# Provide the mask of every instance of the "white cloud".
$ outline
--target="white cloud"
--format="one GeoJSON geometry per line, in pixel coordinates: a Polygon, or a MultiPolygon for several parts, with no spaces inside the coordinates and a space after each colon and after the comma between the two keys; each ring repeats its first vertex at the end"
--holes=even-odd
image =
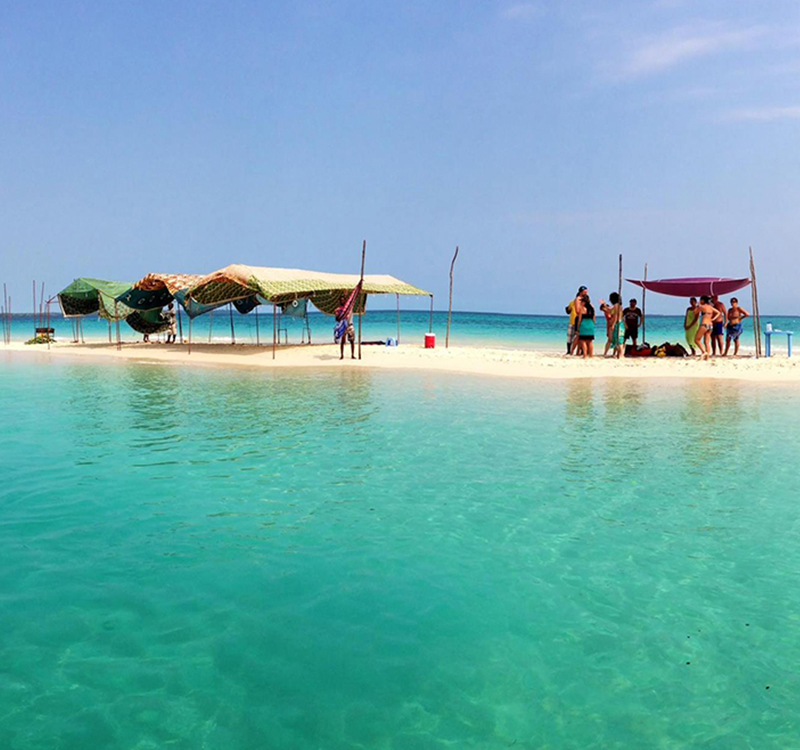
{"type": "Polygon", "coordinates": [[[510,20],[528,20],[541,17],[544,12],[542,7],[537,3],[518,3],[507,7],[501,13],[501,17],[510,20]]]}
{"type": "Polygon", "coordinates": [[[736,110],[729,113],[724,119],[746,121],[757,121],[794,120],[800,120],[800,106],[789,106],[785,107],[770,107],[736,110]]]}
{"type": "Polygon", "coordinates": [[[636,41],[628,58],[621,66],[619,72],[624,77],[637,77],[660,73],[690,60],[744,48],[752,45],[760,38],[764,36],[767,30],[762,26],[753,26],[745,28],[732,28],[724,26],[703,24],[698,26],[685,26],[673,29],[661,35],[643,37],[636,41]]]}

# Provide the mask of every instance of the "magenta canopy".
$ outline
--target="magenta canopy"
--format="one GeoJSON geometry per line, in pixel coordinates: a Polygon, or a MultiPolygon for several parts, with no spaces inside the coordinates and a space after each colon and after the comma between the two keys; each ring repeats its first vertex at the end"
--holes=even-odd
{"type": "Polygon", "coordinates": [[[752,282],[749,278],[734,279],[730,278],[704,277],[691,277],[685,278],[650,280],[641,280],[627,279],[628,282],[641,287],[649,291],[666,295],[682,297],[695,297],[719,295],[726,295],[743,288],[752,282]]]}

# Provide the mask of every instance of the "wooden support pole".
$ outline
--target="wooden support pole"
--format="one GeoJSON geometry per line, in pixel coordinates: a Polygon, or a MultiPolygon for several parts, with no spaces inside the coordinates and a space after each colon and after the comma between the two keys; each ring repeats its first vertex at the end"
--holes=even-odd
{"type": "Polygon", "coordinates": [[[44,298],[45,284],[46,283],[42,282],[40,295],[39,302],[39,327],[44,327],[44,298]]]}
{"type": "MultiPolygon", "coordinates": [[[[646,288],[647,287],[643,288],[642,297],[642,343],[646,343],[646,288]]],[[[644,270],[644,277],[643,279],[646,283],[648,272],[648,265],[649,264],[645,263],[644,270]]],[[[620,300],[621,305],[623,300],[620,300]]]]}
{"type": "Polygon", "coordinates": [[[276,357],[277,330],[277,306],[273,303],[273,340],[272,355],[273,361],[276,357]]]}
{"type": "Polygon", "coordinates": [[[229,303],[230,322],[231,332],[231,344],[235,346],[235,335],[233,315],[233,304],[229,303]]]}
{"type": "Polygon", "coordinates": [[[452,307],[453,285],[453,276],[454,266],[459,252],[459,248],[457,245],[451,262],[449,280],[450,278],[449,291],[449,296],[448,313],[446,333],[446,340],[445,344],[446,348],[449,348],[449,344],[451,321],[452,307]]]}
{"type": "Polygon", "coordinates": [[[110,319],[108,321],[107,319],[108,327],[108,335],[109,343],[112,343],[112,327],[110,319]]]}
{"type": "Polygon", "coordinates": [[[259,310],[258,312],[259,305],[257,305],[255,309],[256,331],[256,345],[260,347],[259,319],[259,310]]]}
{"type": "Polygon", "coordinates": [[[8,300],[6,283],[3,283],[3,321],[2,319],[3,329],[4,343],[9,344],[8,315],[8,300]]]}
{"type": "Polygon", "coordinates": [[[432,331],[432,327],[434,307],[434,297],[431,293],[430,298],[430,303],[429,326],[429,333],[433,332],[432,331]]]}
{"type": "Polygon", "coordinates": [[[400,301],[399,297],[400,297],[399,293],[396,294],[397,308],[397,343],[399,346],[400,340],[401,323],[400,316],[400,301]]]}
{"type": "MultiPolygon", "coordinates": [[[[362,249],[360,280],[362,286],[362,290],[359,296],[363,297],[363,302],[361,314],[359,315],[358,342],[358,359],[361,360],[362,356],[362,319],[365,311],[366,303],[366,296],[363,292],[363,284],[365,264],[366,240],[363,240],[362,249]]],[[[356,299],[354,304],[358,306],[359,299],[356,299]]]]}
{"type": "Polygon", "coordinates": [[[184,343],[183,334],[182,323],[181,306],[176,299],[175,303],[177,307],[178,325],[179,331],[180,343],[182,344],[184,343]]]}
{"type": "Polygon", "coordinates": [[[36,283],[33,279],[32,286],[33,308],[32,313],[33,311],[34,325],[34,338],[36,334],[36,283]]]}
{"type": "Polygon", "coordinates": [[[750,246],[749,251],[750,259],[751,287],[752,305],[753,309],[752,314],[754,326],[754,338],[756,359],[762,356],[761,337],[761,325],[756,272],[752,248],[750,246]]]}
{"type": "Polygon", "coordinates": [[[188,343],[187,350],[187,355],[191,354],[192,332],[192,328],[193,320],[190,314],[189,319],[188,343]]]}
{"type": "Polygon", "coordinates": [[[83,317],[78,318],[79,326],[81,344],[85,344],[85,341],[83,327],[83,317]]]}
{"type": "Polygon", "coordinates": [[[47,346],[48,350],[50,349],[51,337],[50,331],[51,315],[50,307],[52,302],[49,299],[46,306],[47,324],[46,323],[47,334],[46,332],[47,340],[47,346]]]}
{"type": "Polygon", "coordinates": [[[114,313],[116,329],[117,351],[121,350],[121,341],[120,322],[118,314],[118,304],[115,298],[114,305],[114,313]]]}
{"type": "Polygon", "coordinates": [[[213,311],[212,309],[209,313],[209,327],[208,344],[212,343],[213,321],[213,311]]]}

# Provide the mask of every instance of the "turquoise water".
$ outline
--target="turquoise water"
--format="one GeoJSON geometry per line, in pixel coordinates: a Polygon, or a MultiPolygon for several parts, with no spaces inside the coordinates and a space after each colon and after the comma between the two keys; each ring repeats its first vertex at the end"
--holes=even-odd
{"type": "Polygon", "coordinates": [[[0,548],[0,747],[16,750],[203,748],[210,750],[310,750],[490,748],[788,748],[800,745],[800,677],[800,508],[796,500],[800,389],[725,383],[605,381],[556,383],[378,372],[234,373],[138,365],[57,364],[38,367],[0,353],[0,471],[0,548]]]}
{"type": "MultiPolygon", "coordinates": [[[[520,348],[561,350],[565,348],[567,316],[517,315],[457,312],[452,317],[451,340],[454,345],[489,345],[520,348]]],[[[259,314],[257,323],[255,314],[242,315],[233,312],[234,336],[237,343],[255,344],[258,340],[263,344],[272,342],[272,314],[259,314]]],[[[228,310],[218,310],[213,317],[208,315],[197,318],[193,324],[192,341],[226,343],[231,341],[231,317],[228,310]]],[[[683,316],[648,316],[647,337],[650,343],[684,342],[683,316]]],[[[388,337],[398,337],[396,311],[368,311],[363,326],[363,340],[384,340],[388,337]]],[[[430,323],[429,313],[422,311],[401,311],[400,343],[421,345],[430,323]]],[[[332,340],[332,318],[313,312],[309,317],[313,342],[326,343],[332,340]]],[[[109,341],[109,323],[94,317],[86,317],[83,323],[84,339],[109,341]]],[[[35,325],[33,316],[15,316],[13,330],[15,340],[26,340],[32,336],[35,325]]],[[[303,340],[302,324],[286,316],[281,340],[296,344],[303,340]]],[[[762,325],[771,322],[777,328],[800,332],[800,318],[788,316],[762,316],[762,325]]],[[[51,324],[56,330],[57,339],[68,342],[72,337],[72,322],[59,316],[51,316],[51,324]]],[[[433,317],[433,329],[441,346],[445,342],[447,314],[437,311],[433,317]]],[[[120,325],[121,339],[128,341],[140,340],[141,336],[124,323],[120,325]]],[[[745,349],[753,346],[753,327],[747,320],[741,342],[745,349]]],[[[183,334],[188,340],[188,322],[183,316],[183,334]]],[[[604,342],[604,328],[599,324],[597,337],[604,342]]],[[[785,340],[776,344],[776,351],[784,351],[785,340]]]]}

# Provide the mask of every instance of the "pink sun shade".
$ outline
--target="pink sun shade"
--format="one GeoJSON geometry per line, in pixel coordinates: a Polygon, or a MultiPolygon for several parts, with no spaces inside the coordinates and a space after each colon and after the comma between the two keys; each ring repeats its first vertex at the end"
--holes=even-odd
{"type": "Polygon", "coordinates": [[[627,279],[628,282],[653,292],[666,295],[682,297],[700,297],[704,295],[726,295],[743,288],[752,282],[749,278],[734,279],[730,278],[706,277],[691,277],[685,278],[650,280],[645,281],[641,280],[627,279]]]}

